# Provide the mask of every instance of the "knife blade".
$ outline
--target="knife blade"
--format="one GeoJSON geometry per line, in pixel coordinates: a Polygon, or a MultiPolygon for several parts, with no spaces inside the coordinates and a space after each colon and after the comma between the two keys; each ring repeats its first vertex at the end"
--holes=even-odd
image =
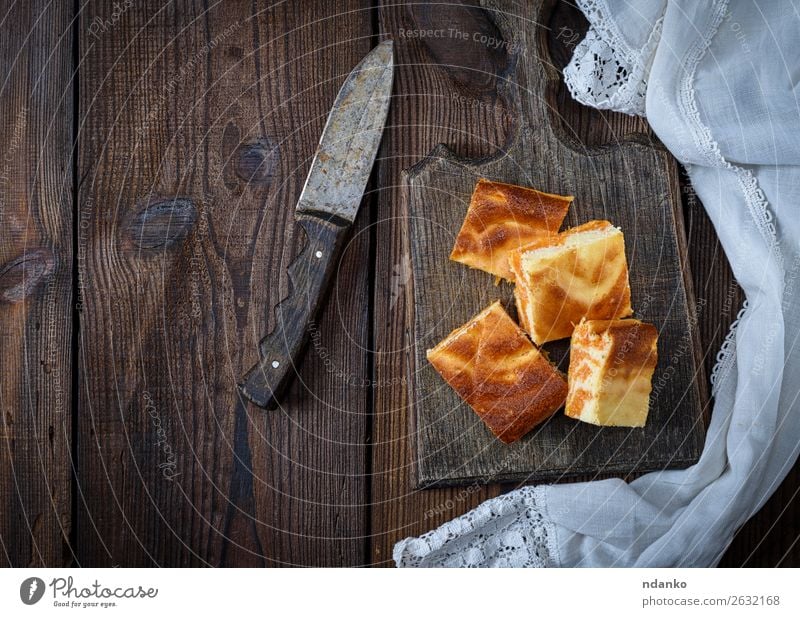
{"type": "Polygon", "coordinates": [[[296,367],[308,337],[308,326],[315,318],[338,261],[347,231],[355,219],[378,151],[388,111],[393,79],[393,43],[388,39],[371,50],[351,72],[340,89],[328,117],[314,158],[295,210],[295,220],[305,231],[306,243],[302,251],[287,268],[290,284],[289,295],[275,307],[275,327],[259,344],[259,360],[244,377],[238,388],[248,400],[263,408],[273,408],[296,372],[296,367]]]}

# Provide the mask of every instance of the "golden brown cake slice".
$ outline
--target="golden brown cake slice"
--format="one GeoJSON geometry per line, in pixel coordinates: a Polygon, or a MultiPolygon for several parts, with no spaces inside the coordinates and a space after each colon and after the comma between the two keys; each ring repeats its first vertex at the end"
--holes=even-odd
{"type": "Polygon", "coordinates": [[[539,239],[511,254],[510,263],[516,283],[514,292],[521,323],[537,345],[570,336],[576,324],[583,319],[613,319],[631,315],[630,291],[623,233],[607,221],[592,221],[552,237],[539,239]]]}
{"type": "Polygon", "coordinates": [[[648,413],[652,378],[657,362],[657,344],[658,332],[654,326],[635,319],[611,320],[584,321],[576,327],[572,335],[568,378],[569,388],[565,412],[567,416],[586,422],[603,426],[641,427],[645,425],[648,413]]]}
{"type": "Polygon", "coordinates": [[[451,259],[513,281],[508,262],[510,252],[540,237],[556,234],[564,219],[573,197],[543,193],[534,189],[480,179],[475,187],[466,216],[450,256],[451,259]]]}
{"type": "Polygon", "coordinates": [[[427,351],[428,360],[456,392],[469,404],[488,427],[502,442],[511,443],[529,431],[537,424],[548,418],[564,404],[567,392],[567,384],[562,373],[535,347],[502,307],[499,302],[495,302],[467,323],[454,331],[433,349],[427,351]]]}

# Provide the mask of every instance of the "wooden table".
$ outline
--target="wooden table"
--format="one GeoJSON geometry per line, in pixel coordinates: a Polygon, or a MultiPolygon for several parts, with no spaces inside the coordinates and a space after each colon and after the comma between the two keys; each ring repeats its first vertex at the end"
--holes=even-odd
{"type": "MultiPolygon", "coordinates": [[[[512,125],[491,92],[499,55],[469,38],[419,37],[419,31],[454,28],[468,35],[482,28],[485,12],[456,6],[361,1],[227,2],[92,0],[87,2],[3,1],[0,40],[3,65],[0,174],[0,412],[0,562],[15,566],[155,566],[390,565],[393,542],[437,525],[514,486],[412,491],[404,348],[407,331],[404,288],[410,268],[400,251],[402,172],[443,141],[464,156],[481,157],[502,148],[512,125]],[[370,48],[387,36],[397,41],[395,98],[373,181],[343,258],[334,288],[284,410],[268,413],[239,403],[235,382],[256,358],[256,341],[271,325],[271,307],[287,292],[281,271],[299,244],[291,213],[330,105],[345,75],[370,48]]],[[[742,299],[703,208],[685,184],[685,214],[696,297],[705,302],[699,321],[708,371],[742,299]]],[[[721,563],[730,566],[800,566],[800,467],[796,467],[761,512],[742,528],[721,563]]],[[[569,131],[588,146],[650,134],[644,121],[578,106],[561,87],[558,112],[569,131]]],[[[575,7],[557,2],[550,20],[549,54],[562,67],[586,27],[575,7]]]]}

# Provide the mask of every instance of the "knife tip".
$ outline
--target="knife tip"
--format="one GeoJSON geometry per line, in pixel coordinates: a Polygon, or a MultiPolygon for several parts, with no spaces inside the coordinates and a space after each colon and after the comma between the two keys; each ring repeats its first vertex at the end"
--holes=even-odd
{"type": "Polygon", "coordinates": [[[393,55],[394,41],[391,39],[386,39],[377,45],[375,49],[376,54],[380,55],[384,55],[388,56],[388,61],[393,61],[393,55]]]}

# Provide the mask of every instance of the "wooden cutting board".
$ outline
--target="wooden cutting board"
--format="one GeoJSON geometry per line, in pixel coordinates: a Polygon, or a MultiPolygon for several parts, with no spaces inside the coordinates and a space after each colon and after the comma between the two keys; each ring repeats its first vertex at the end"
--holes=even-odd
{"type": "MultiPolygon", "coordinates": [[[[528,19],[517,18],[509,7],[495,6],[488,13],[515,59],[497,97],[514,110],[515,131],[505,150],[487,161],[462,160],[442,145],[407,173],[406,210],[407,231],[406,246],[412,266],[409,309],[412,338],[409,348],[411,401],[418,487],[490,482],[554,480],[577,475],[625,474],[692,465],[700,457],[705,431],[706,384],[696,329],[696,309],[689,274],[676,164],[663,146],[631,140],[590,150],[572,141],[559,122],[554,103],[554,86],[561,77],[545,56],[543,5],[537,3],[528,19]],[[602,428],[568,419],[561,411],[513,445],[501,444],[427,362],[425,352],[496,299],[500,299],[512,316],[516,317],[510,283],[495,284],[493,276],[449,260],[449,254],[466,212],[473,187],[479,177],[534,187],[542,191],[576,196],[563,228],[595,219],[608,219],[625,233],[634,316],[654,324],[660,331],[658,365],[654,376],[649,419],[644,429],[602,428]]],[[[565,373],[568,366],[568,340],[545,345],[552,358],[565,373]]]]}

